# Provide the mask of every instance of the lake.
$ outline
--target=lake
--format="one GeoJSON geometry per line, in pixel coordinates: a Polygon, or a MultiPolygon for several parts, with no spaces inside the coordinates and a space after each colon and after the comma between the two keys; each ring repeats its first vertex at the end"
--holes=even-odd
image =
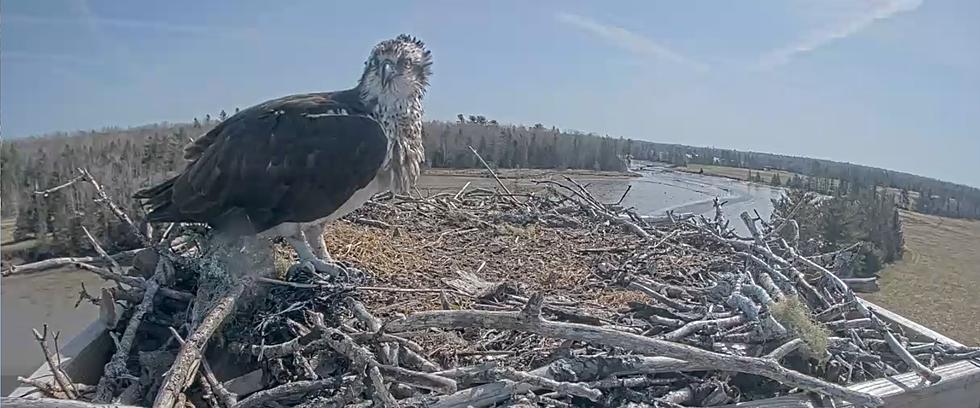
{"type": "MultiPolygon", "coordinates": [[[[31,328],[40,328],[41,324],[48,323],[51,331],[61,331],[60,344],[65,344],[98,316],[97,307],[85,303],[74,309],[80,286],[84,282],[90,293],[97,295],[102,284],[101,280],[93,274],[69,268],[22,276],[13,276],[2,279],[2,368],[2,394],[6,395],[17,386],[16,377],[30,375],[43,361],[40,350],[31,333],[31,328]]],[[[771,198],[778,197],[782,190],[763,185],[716,177],[674,171],[663,167],[640,171],[641,177],[614,177],[577,174],[571,176],[589,188],[598,198],[607,202],[616,202],[629,187],[629,192],[623,201],[624,206],[633,207],[640,215],[660,215],[669,210],[679,213],[693,213],[713,216],[712,199],[716,197],[728,202],[723,208],[726,216],[733,220],[732,225],[744,235],[744,227],[737,221],[739,212],[757,210],[764,219],[768,219],[772,210],[771,198]]],[[[424,175],[419,184],[419,190],[423,195],[443,191],[456,191],[469,181],[472,187],[496,188],[496,183],[492,178],[469,175],[424,175]]],[[[509,188],[519,188],[534,185],[528,179],[504,179],[509,188]]]]}

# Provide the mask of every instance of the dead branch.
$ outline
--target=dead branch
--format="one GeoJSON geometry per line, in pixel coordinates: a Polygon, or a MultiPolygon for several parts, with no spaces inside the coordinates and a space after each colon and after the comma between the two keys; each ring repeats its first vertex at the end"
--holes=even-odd
{"type": "Polygon", "coordinates": [[[140,325],[145,314],[149,312],[153,306],[153,299],[168,272],[169,263],[161,259],[152,278],[146,282],[143,297],[141,303],[137,305],[129,321],[125,330],[116,347],[116,351],[105,366],[103,377],[100,379],[96,393],[95,401],[102,402],[110,402],[115,395],[115,391],[121,379],[132,376],[129,372],[126,364],[140,325]]]}
{"type": "Polygon", "coordinates": [[[501,367],[491,370],[495,375],[517,382],[528,384],[537,387],[559,392],[561,394],[577,396],[588,399],[592,401],[596,401],[602,396],[601,392],[584,384],[554,381],[555,380],[506,367],[501,367]]]}
{"type": "Polygon", "coordinates": [[[673,341],[677,341],[697,332],[709,327],[715,327],[721,329],[730,328],[745,323],[747,319],[742,315],[737,315],[732,317],[716,319],[692,321],[677,329],[661,336],[662,340],[673,341]]]}
{"type": "MultiPolygon", "coordinates": [[[[905,363],[914,371],[931,383],[935,383],[940,381],[942,377],[924,365],[911,355],[899,341],[895,337],[890,330],[884,330],[883,335],[891,350],[905,363]]],[[[885,325],[882,323],[878,322],[880,327],[885,325]]],[[[871,319],[878,319],[874,315],[871,319]]]]}
{"type": "Polygon", "coordinates": [[[272,403],[281,399],[314,392],[333,386],[338,385],[335,379],[324,379],[322,380],[294,381],[266,390],[256,392],[233,406],[235,408],[248,408],[261,407],[272,403]]]}
{"type": "Polygon", "coordinates": [[[879,397],[865,393],[859,392],[784,368],[772,360],[749,357],[725,355],[703,350],[687,345],[654,339],[610,329],[579,324],[548,321],[533,313],[535,309],[539,310],[543,297],[536,295],[522,312],[498,312],[467,310],[418,312],[388,323],[386,327],[391,332],[418,330],[432,327],[448,329],[457,329],[467,327],[477,327],[530,332],[544,336],[586,342],[599,345],[618,347],[639,353],[660,355],[711,366],[719,370],[739,372],[763,376],[788,385],[823,394],[858,404],[879,406],[884,403],[879,397]]]}
{"type": "MultiPolygon", "coordinates": [[[[88,257],[66,257],[46,259],[41,261],[18,265],[11,265],[5,270],[1,272],[4,277],[16,274],[20,275],[47,270],[80,263],[91,263],[103,261],[103,256],[92,256],[88,257]]],[[[129,259],[142,249],[135,249],[113,254],[111,257],[118,262],[124,259],[129,259]]]]}
{"type": "Polygon", "coordinates": [[[81,174],[60,185],[44,190],[34,192],[35,195],[40,195],[46,197],[55,192],[71,186],[85,178],[85,174],[81,174]]]}
{"type": "Polygon", "coordinates": [[[467,146],[479,160],[488,171],[497,183],[504,191],[508,199],[516,204],[520,204],[513,196],[513,194],[510,190],[499,178],[492,168],[472,146],[467,146]]]}
{"type": "Polygon", "coordinates": [[[418,372],[394,366],[379,364],[368,350],[356,344],[350,337],[336,329],[324,326],[322,314],[310,313],[310,319],[313,323],[323,334],[323,338],[334,350],[348,358],[356,368],[362,371],[366,369],[369,377],[374,385],[375,391],[385,406],[395,405],[394,399],[388,392],[381,375],[385,375],[402,383],[412,386],[448,394],[456,392],[457,387],[455,381],[432,374],[418,372]]]}
{"type": "Polygon", "coordinates": [[[197,327],[193,330],[181,347],[171,368],[164,379],[153,405],[157,407],[169,408],[174,407],[180,396],[193,378],[208,341],[224,320],[234,309],[236,303],[243,292],[245,287],[251,284],[252,278],[243,278],[237,282],[225,288],[224,292],[217,296],[213,305],[197,327]]]}
{"type": "Polygon", "coordinates": [[[778,361],[787,355],[795,351],[801,347],[806,346],[802,339],[796,338],[785,343],[775,349],[765,356],[768,358],[778,361]]]}
{"type": "MultiPolygon", "coordinates": [[[[238,396],[228,391],[220,381],[216,377],[206,358],[201,358],[201,379],[205,382],[201,385],[207,386],[216,396],[221,402],[223,407],[230,408],[236,405],[238,396]]],[[[172,327],[168,327],[172,335],[182,347],[185,343],[184,338],[172,327]]]]}
{"type": "Polygon", "coordinates": [[[3,407],[18,408],[141,408],[136,406],[116,404],[101,404],[75,400],[70,400],[47,398],[15,397],[0,397],[0,403],[3,407]]]}
{"type": "Polygon", "coordinates": [[[121,270],[119,263],[106,252],[98,242],[91,234],[86,227],[82,226],[81,228],[89,241],[93,248],[106,263],[116,270],[121,270]]]}
{"type": "Polygon", "coordinates": [[[917,373],[931,383],[937,382],[941,380],[941,376],[926,367],[916,360],[894,336],[883,322],[861,303],[857,301],[854,292],[838,277],[830,271],[811,260],[798,254],[795,249],[787,244],[783,240],[783,244],[792,258],[801,262],[814,269],[818,270],[826,278],[831,282],[835,284],[836,288],[843,293],[845,300],[853,303],[857,311],[868,318],[874,327],[881,331],[893,352],[904,362],[917,373]]]}
{"type": "Polygon", "coordinates": [[[139,240],[144,247],[151,247],[153,244],[135,224],[132,220],[118,205],[114,203],[97,180],[91,175],[87,169],[79,168],[78,170],[84,178],[87,181],[93,186],[99,198],[98,201],[104,205],[122,222],[128,226],[130,230],[139,240]]]}
{"type": "Polygon", "coordinates": [[[59,364],[55,362],[55,358],[61,358],[51,354],[47,346],[48,332],[48,327],[45,323],[42,330],[43,334],[32,328],[32,331],[36,340],[40,346],[45,359],[56,382],[60,388],[62,393],[70,399],[74,399],[78,397],[78,391],[73,388],[73,384],[66,374],[61,369],[59,364]]]}

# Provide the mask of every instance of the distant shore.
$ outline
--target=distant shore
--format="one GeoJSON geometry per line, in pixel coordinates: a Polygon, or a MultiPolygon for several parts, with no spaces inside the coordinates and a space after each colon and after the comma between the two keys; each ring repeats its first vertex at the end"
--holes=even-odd
{"type": "MultiPolygon", "coordinates": [[[[582,169],[529,169],[510,168],[506,169],[495,169],[494,171],[500,179],[533,179],[538,178],[542,179],[557,175],[562,175],[571,177],[592,178],[625,178],[640,177],[638,173],[629,172],[607,171],[601,171],[582,169]]],[[[489,174],[485,168],[466,168],[462,169],[442,168],[430,168],[423,171],[424,176],[480,177],[489,177],[489,174]]]]}

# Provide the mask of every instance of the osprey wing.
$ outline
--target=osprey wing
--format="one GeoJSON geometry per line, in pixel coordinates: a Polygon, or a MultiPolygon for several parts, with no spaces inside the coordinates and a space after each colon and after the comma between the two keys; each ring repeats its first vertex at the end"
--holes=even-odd
{"type": "Polygon", "coordinates": [[[194,160],[179,176],[161,185],[138,193],[137,198],[148,198],[152,209],[147,218],[152,222],[204,222],[220,228],[242,228],[242,221],[251,231],[260,232],[284,222],[310,222],[329,215],[374,178],[381,167],[387,151],[387,139],[382,128],[351,95],[342,92],[333,94],[317,94],[297,95],[270,101],[242,111],[228,119],[185,150],[194,160]]]}

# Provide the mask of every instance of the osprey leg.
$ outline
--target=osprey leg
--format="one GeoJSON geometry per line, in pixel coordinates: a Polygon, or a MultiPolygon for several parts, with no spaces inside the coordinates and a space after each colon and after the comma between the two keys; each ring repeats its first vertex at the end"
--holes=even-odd
{"type": "Polygon", "coordinates": [[[309,262],[316,271],[326,273],[333,277],[339,276],[340,269],[333,264],[329,259],[322,259],[316,256],[313,249],[310,245],[304,233],[301,231],[296,235],[289,235],[283,237],[296,251],[301,263],[309,262]]]}
{"type": "Polygon", "coordinates": [[[324,240],[325,223],[318,223],[313,225],[312,225],[303,230],[303,233],[315,256],[320,259],[327,261],[333,261],[326,247],[326,244],[324,240]]]}

